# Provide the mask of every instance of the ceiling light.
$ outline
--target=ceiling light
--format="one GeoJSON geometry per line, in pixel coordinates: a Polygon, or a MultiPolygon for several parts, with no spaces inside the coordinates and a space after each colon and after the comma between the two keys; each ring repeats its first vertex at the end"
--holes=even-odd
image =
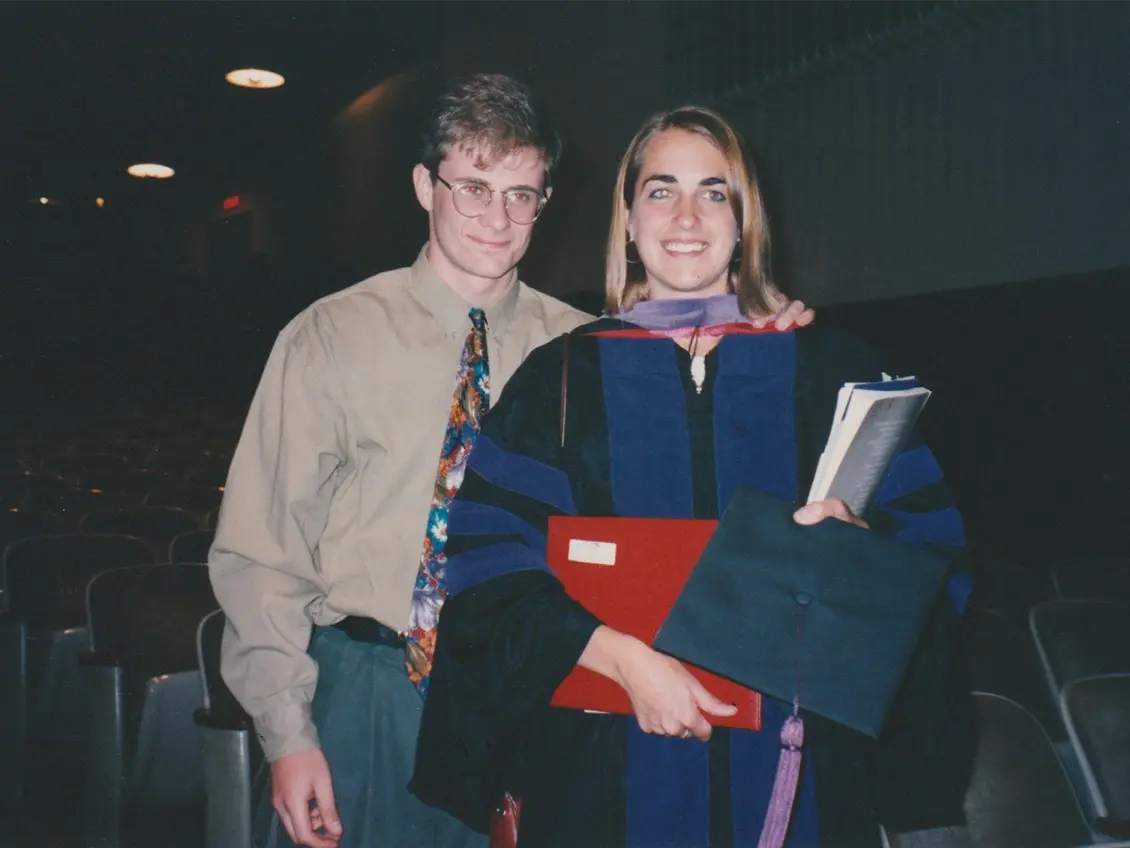
{"type": "Polygon", "coordinates": [[[104,198],[100,197],[95,197],[95,204],[98,208],[102,208],[104,206],[105,202],[104,198]]]}
{"type": "Polygon", "coordinates": [[[39,197],[38,202],[42,205],[46,205],[50,202],[48,197],[39,197]]]}
{"type": "Polygon", "coordinates": [[[176,172],[170,167],[165,165],[154,163],[141,163],[132,165],[127,168],[127,173],[133,176],[141,178],[166,179],[172,177],[176,172]]]}
{"type": "Polygon", "coordinates": [[[226,81],[236,86],[257,89],[267,89],[281,87],[285,82],[285,78],[279,74],[265,69],[249,68],[244,68],[231,71],[225,77],[226,81]]]}

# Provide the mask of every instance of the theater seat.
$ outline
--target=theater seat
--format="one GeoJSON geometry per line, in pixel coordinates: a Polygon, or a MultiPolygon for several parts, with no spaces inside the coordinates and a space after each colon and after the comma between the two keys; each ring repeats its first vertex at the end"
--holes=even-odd
{"type": "MultiPolygon", "coordinates": [[[[63,521],[53,513],[17,507],[6,508],[0,508],[0,560],[9,543],[36,536],[55,535],[63,533],[63,521]]],[[[7,609],[6,587],[0,574],[0,613],[7,609]]]]}
{"type": "Polygon", "coordinates": [[[1084,780],[1096,817],[1096,828],[1113,838],[1130,839],[1130,674],[1114,674],[1087,678],[1069,683],[1062,689],[1061,702],[1069,734],[1084,776],[1084,780]]]}
{"type": "Polygon", "coordinates": [[[1042,603],[1033,607],[1029,617],[1030,629],[1042,660],[1049,689],[1058,702],[1061,689],[1073,681],[1105,674],[1130,673],[1130,607],[1111,602],[1088,600],[1060,600],[1042,603]]]}
{"type": "Polygon", "coordinates": [[[136,536],[149,542],[157,556],[163,555],[172,539],[181,533],[200,528],[200,518],[181,509],[170,507],[147,506],[128,509],[96,510],[83,517],[81,524],[82,533],[116,533],[136,536]]]}
{"type": "Polygon", "coordinates": [[[1130,605],[1130,558],[1115,558],[1085,559],[1081,558],[1059,563],[1052,568],[1052,579],[1059,597],[1065,599],[1084,599],[1114,601],[1130,605]]]}
{"type": "Polygon", "coordinates": [[[1093,840],[1067,775],[1052,742],[1031,713],[1013,701],[998,695],[978,692],[974,695],[978,717],[978,746],[971,784],[965,799],[967,828],[951,828],[911,833],[885,835],[890,848],[1072,848],[1092,844],[1093,840]]]}
{"type": "Polygon", "coordinates": [[[152,491],[144,498],[144,505],[149,506],[176,507],[195,515],[202,520],[207,513],[219,506],[224,493],[219,487],[183,485],[185,486],[168,487],[152,491]]]}
{"type": "MultiPolygon", "coordinates": [[[[120,508],[126,501],[120,494],[93,488],[71,488],[46,488],[29,494],[25,501],[28,508],[54,513],[60,517],[63,525],[61,532],[73,533],[78,531],[83,516],[94,510],[120,508]]],[[[100,532],[119,532],[114,529],[100,532]]]]}
{"type": "Polygon", "coordinates": [[[26,622],[0,615],[0,714],[4,717],[0,727],[0,808],[18,809],[25,804],[25,755],[27,712],[26,622]]]}
{"type": "Polygon", "coordinates": [[[220,650],[226,620],[222,611],[215,611],[202,621],[198,630],[197,645],[204,706],[194,714],[203,753],[206,802],[206,848],[254,848],[252,833],[252,780],[264,760],[250,719],[231,693],[220,674],[220,650]]]}
{"type": "Polygon", "coordinates": [[[52,535],[23,538],[8,545],[0,562],[0,585],[4,586],[7,608],[0,616],[0,695],[5,705],[5,721],[0,722],[0,780],[12,799],[21,797],[27,744],[30,738],[60,741],[85,739],[86,719],[78,657],[88,646],[84,598],[87,584],[94,575],[119,566],[153,562],[152,554],[145,543],[133,537],[110,536],[52,535]]]}
{"type": "Polygon", "coordinates": [[[214,530],[196,530],[180,534],[171,541],[168,551],[168,561],[173,562],[190,562],[205,563],[214,537],[214,530]]]}
{"type": "Polygon", "coordinates": [[[195,635],[200,620],[217,607],[205,566],[198,564],[164,564],[116,569],[92,579],[86,596],[92,649],[84,658],[90,726],[90,749],[84,807],[84,832],[87,845],[118,846],[124,804],[181,805],[203,802],[202,760],[191,716],[201,704],[195,635]]]}
{"type": "Polygon", "coordinates": [[[995,610],[969,609],[961,622],[962,641],[969,668],[969,684],[973,690],[991,693],[1011,699],[1032,713],[1055,742],[1066,739],[1056,701],[1048,692],[1041,660],[1029,630],[1004,613],[995,610]]]}

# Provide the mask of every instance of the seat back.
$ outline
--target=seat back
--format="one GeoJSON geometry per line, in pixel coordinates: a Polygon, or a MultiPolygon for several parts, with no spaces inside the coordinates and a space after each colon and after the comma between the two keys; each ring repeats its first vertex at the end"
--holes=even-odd
{"type": "Polygon", "coordinates": [[[211,486],[186,486],[168,487],[149,492],[143,503],[148,506],[176,507],[197,515],[202,518],[209,512],[219,506],[223,495],[222,488],[211,486]]]}
{"type": "Polygon", "coordinates": [[[1110,602],[1083,600],[1057,600],[1036,605],[1030,612],[1030,627],[1046,671],[1051,690],[1057,695],[1061,688],[1072,681],[1100,675],[1130,672],[1130,607],[1110,602]]]}
{"type": "Polygon", "coordinates": [[[1065,599],[1084,599],[1114,601],[1130,604],[1130,558],[1105,558],[1101,559],[1080,559],[1057,563],[1052,570],[1052,578],[1059,597],[1065,599]]]}
{"type": "Polygon", "coordinates": [[[226,458],[209,456],[202,452],[189,454],[177,453],[163,453],[157,452],[146,461],[146,468],[166,474],[173,482],[200,485],[223,485],[230,463],[226,458]]]}
{"type": "MultiPolygon", "coordinates": [[[[199,749],[192,730],[192,712],[200,706],[195,639],[198,622],[217,606],[205,566],[198,564],[159,564],[116,569],[101,574],[91,581],[86,595],[91,644],[96,656],[114,658],[112,667],[104,658],[98,672],[113,668],[105,689],[91,690],[93,699],[106,706],[97,725],[92,717],[91,749],[106,752],[93,760],[88,773],[87,803],[97,807],[100,786],[123,777],[125,790],[134,800],[150,803],[195,803],[204,797],[199,749]]],[[[102,819],[93,815],[90,827],[97,829],[102,819]]]]}
{"type": "Polygon", "coordinates": [[[25,538],[11,543],[5,551],[0,565],[10,612],[28,619],[31,632],[82,626],[86,619],[86,585],[98,574],[116,568],[154,562],[153,554],[144,541],[132,536],[63,534],[25,538]]]}
{"type": "Polygon", "coordinates": [[[121,499],[123,505],[139,505],[147,493],[166,484],[165,476],[131,466],[127,466],[119,469],[97,471],[86,476],[85,481],[86,485],[116,496],[121,499]]]}
{"type": "Polygon", "coordinates": [[[91,580],[85,597],[92,649],[96,652],[114,655],[121,661],[126,678],[144,679],[158,675],[197,670],[196,632],[199,621],[218,606],[213,593],[207,569],[204,565],[180,563],[136,566],[105,571],[91,580]]]}
{"type": "Polygon", "coordinates": [[[109,510],[98,510],[87,515],[82,519],[81,530],[86,533],[112,533],[133,535],[146,540],[159,552],[164,552],[172,539],[181,533],[200,528],[200,519],[183,510],[171,507],[146,506],[131,509],[109,510]]]}
{"type": "Polygon", "coordinates": [[[1099,821],[1099,827],[1113,837],[1130,838],[1130,674],[1115,674],[1077,680],[1064,687],[1061,700],[1068,727],[1099,821]]]}
{"type": "Polygon", "coordinates": [[[17,510],[24,505],[27,492],[27,484],[22,470],[0,467],[0,512],[6,512],[10,510],[17,510]]]}
{"type": "Polygon", "coordinates": [[[229,472],[230,460],[224,459],[216,459],[205,465],[198,467],[186,475],[185,482],[192,485],[224,486],[229,472]]]}
{"type": "Polygon", "coordinates": [[[230,726],[251,727],[251,720],[228,687],[221,674],[221,655],[223,635],[226,625],[226,618],[222,610],[215,610],[200,622],[197,635],[198,664],[200,669],[204,706],[217,722],[230,726]]]}
{"type": "Polygon", "coordinates": [[[49,512],[59,515],[69,533],[79,530],[81,518],[93,510],[121,508],[126,502],[125,497],[120,494],[94,488],[47,488],[29,494],[24,503],[30,508],[49,512]]]}
{"type": "Polygon", "coordinates": [[[201,621],[197,635],[197,645],[204,706],[195,715],[202,750],[206,803],[206,848],[253,848],[252,825],[252,782],[263,761],[262,750],[257,741],[250,718],[235,699],[220,674],[220,656],[226,621],[223,611],[217,610],[201,621]]]}
{"type": "MultiPolygon", "coordinates": [[[[63,532],[63,524],[60,518],[53,513],[16,508],[4,509],[0,506],[0,561],[2,561],[3,554],[9,544],[19,540],[36,536],[54,535],[63,532]]],[[[0,612],[7,609],[7,592],[2,571],[0,571],[0,612]]]]}
{"type": "Polygon", "coordinates": [[[1001,611],[1022,625],[1026,620],[1028,611],[1034,604],[1055,599],[1057,594],[1048,569],[1020,564],[1016,561],[989,555],[980,555],[973,559],[975,589],[973,602],[980,608],[1001,611]]]}
{"type": "Polygon", "coordinates": [[[961,632],[964,649],[968,659],[969,683],[973,690],[991,693],[1013,700],[1031,712],[1053,739],[1061,740],[1066,738],[1057,706],[1048,691],[1039,655],[1028,630],[1000,611],[971,608],[962,619],[961,632]]]}
{"type": "Polygon", "coordinates": [[[214,538],[214,530],[195,530],[177,535],[170,543],[168,551],[169,562],[206,563],[209,551],[214,538]]]}
{"type": "Polygon", "coordinates": [[[1067,775],[1052,742],[1033,715],[1018,704],[999,695],[978,692],[974,695],[978,717],[979,740],[972,781],[965,803],[969,831],[975,845],[993,846],[1041,845],[1050,848],[1069,848],[1090,843],[1091,835],[1067,775]]]}
{"type": "Polygon", "coordinates": [[[80,484],[86,484],[88,479],[101,473],[115,473],[131,467],[131,463],[124,457],[116,454],[90,453],[88,454],[69,454],[62,456],[49,457],[43,460],[41,466],[44,471],[61,476],[80,484]]]}

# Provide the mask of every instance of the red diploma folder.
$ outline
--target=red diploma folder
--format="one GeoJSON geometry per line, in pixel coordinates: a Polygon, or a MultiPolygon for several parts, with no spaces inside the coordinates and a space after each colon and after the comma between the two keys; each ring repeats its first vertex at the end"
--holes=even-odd
{"type": "MultiPolygon", "coordinates": [[[[568,594],[608,626],[652,644],[717,525],[717,521],[683,519],[610,518],[556,516],[549,519],[546,559],[568,594]]],[[[634,714],[626,691],[613,680],[577,666],[555,691],[552,701],[553,706],[629,715],[634,714]]],[[[714,696],[739,708],[731,717],[705,716],[714,725],[750,730],[761,730],[761,697],[757,692],[689,664],[683,664],[714,696]]]]}

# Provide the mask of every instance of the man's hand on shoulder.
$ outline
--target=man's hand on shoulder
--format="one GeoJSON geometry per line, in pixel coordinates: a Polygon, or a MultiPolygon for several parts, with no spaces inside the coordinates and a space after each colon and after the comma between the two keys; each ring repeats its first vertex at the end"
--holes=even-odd
{"type": "Polygon", "coordinates": [[[282,757],[271,764],[272,803],[292,841],[298,845],[310,848],[336,848],[340,842],[343,830],[336,807],[328,762],[320,749],[311,749],[282,757]],[[316,805],[312,810],[310,800],[315,801],[316,805]]]}
{"type": "Polygon", "coordinates": [[[812,323],[815,318],[814,310],[806,306],[802,301],[789,299],[787,295],[779,294],[777,298],[777,311],[774,315],[754,318],[752,323],[757,327],[766,327],[771,321],[778,330],[785,330],[792,326],[803,327],[812,323]]]}

